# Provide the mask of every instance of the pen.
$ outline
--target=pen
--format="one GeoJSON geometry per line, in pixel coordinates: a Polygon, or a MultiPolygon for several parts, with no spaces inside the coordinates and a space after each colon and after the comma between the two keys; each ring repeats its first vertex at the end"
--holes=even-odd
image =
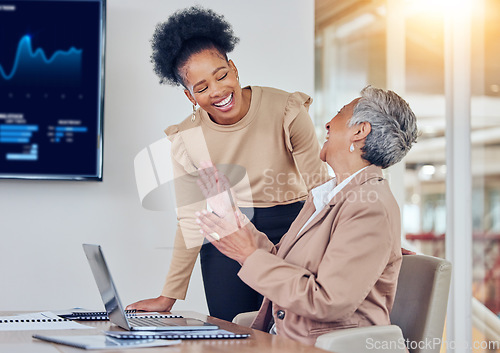
{"type": "MultiPolygon", "coordinates": [[[[237,214],[237,209],[233,198],[231,192],[230,188],[227,189],[227,190],[229,198],[233,212],[234,216],[235,216],[238,229],[242,229],[241,224],[239,218],[237,214]]],[[[218,173],[216,169],[215,170],[215,174],[217,189],[217,194],[221,193],[219,182],[218,173]]],[[[191,161],[192,166],[198,170],[198,167],[191,161]]],[[[220,217],[218,214],[212,211],[212,213],[218,217],[220,217]]]]}
{"type": "MultiPolygon", "coordinates": [[[[237,217],[236,206],[233,199],[230,188],[229,188],[225,191],[227,191],[231,205],[233,212],[234,215],[236,219],[236,222],[239,230],[241,228],[241,224],[240,223],[238,215],[237,217]]],[[[219,178],[217,169],[215,169],[215,180],[217,187],[217,194],[220,194],[221,192],[219,181],[219,178]]]]}
{"type": "Polygon", "coordinates": [[[242,228],[240,222],[239,218],[237,214],[237,211],[236,206],[232,197],[232,195],[230,189],[227,190],[229,197],[230,202],[231,204],[231,208],[232,206],[234,216],[235,216],[238,228],[238,229],[242,228]]]}

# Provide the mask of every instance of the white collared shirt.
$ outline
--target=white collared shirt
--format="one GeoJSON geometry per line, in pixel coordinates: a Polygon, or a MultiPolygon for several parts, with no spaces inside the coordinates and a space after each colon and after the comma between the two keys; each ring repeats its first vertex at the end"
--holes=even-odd
{"type": "Polygon", "coordinates": [[[311,192],[313,199],[313,203],[315,207],[315,211],[300,230],[297,234],[297,237],[305,228],[326,206],[335,196],[339,192],[359,173],[368,167],[364,167],[353,174],[347,178],[338,185],[336,185],[337,180],[334,178],[325,183],[318,186],[311,190],[311,192]]]}

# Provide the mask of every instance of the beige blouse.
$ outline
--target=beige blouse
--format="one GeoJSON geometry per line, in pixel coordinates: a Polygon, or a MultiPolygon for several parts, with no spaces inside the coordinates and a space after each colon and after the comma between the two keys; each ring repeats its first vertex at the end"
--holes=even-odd
{"type": "Polygon", "coordinates": [[[208,207],[196,185],[196,169],[200,162],[210,160],[224,171],[233,186],[239,207],[268,207],[293,203],[305,199],[309,190],[329,180],[326,164],[319,159],[320,148],[308,110],[313,99],[301,92],[290,93],[273,88],[252,86],[244,88],[252,91],[250,107],[246,115],[234,125],[220,125],[213,122],[205,111],[199,108],[196,112],[194,121],[189,117],[179,124],[168,127],[165,131],[172,144],[171,154],[176,184],[177,212],[178,224],[174,245],[173,257],[162,293],[163,296],[184,300],[192,271],[203,240],[200,235],[194,213],[208,207]]]}

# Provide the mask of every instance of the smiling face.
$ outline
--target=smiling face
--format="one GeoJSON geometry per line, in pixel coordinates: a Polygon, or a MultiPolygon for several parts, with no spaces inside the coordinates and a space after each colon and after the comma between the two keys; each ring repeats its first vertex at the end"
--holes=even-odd
{"type": "Polygon", "coordinates": [[[234,64],[231,60],[227,61],[222,54],[215,49],[208,49],[192,55],[180,71],[182,77],[186,88],[184,92],[188,98],[193,104],[197,104],[206,111],[214,122],[224,125],[234,124],[244,117],[248,111],[250,103],[250,92],[244,94],[239,84],[237,70],[234,64]]]}
{"type": "Polygon", "coordinates": [[[335,169],[332,163],[337,163],[343,161],[346,155],[350,153],[349,148],[353,140],[353,136],[355,133],[356,127],[349,127],[348,123],[353,113],[354,108],[358,101],[359,97],[343,107],[325,126],[327,131],[326,141],[323,146],[320,153],[320,159],[325,162],[326,162],[335,169]]]}

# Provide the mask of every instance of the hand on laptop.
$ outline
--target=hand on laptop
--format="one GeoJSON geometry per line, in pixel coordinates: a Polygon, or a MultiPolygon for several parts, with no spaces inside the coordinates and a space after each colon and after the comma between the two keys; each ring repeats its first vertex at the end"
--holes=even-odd
{"type": "Polygon", "coordinates": [[[170,312],[176,300],[176,299],[165,297],[160,295],[159,297],[155,298],[147,299],[136,302],[127,306],[125,310],[134,310],[152,312],[170,312]]]}

